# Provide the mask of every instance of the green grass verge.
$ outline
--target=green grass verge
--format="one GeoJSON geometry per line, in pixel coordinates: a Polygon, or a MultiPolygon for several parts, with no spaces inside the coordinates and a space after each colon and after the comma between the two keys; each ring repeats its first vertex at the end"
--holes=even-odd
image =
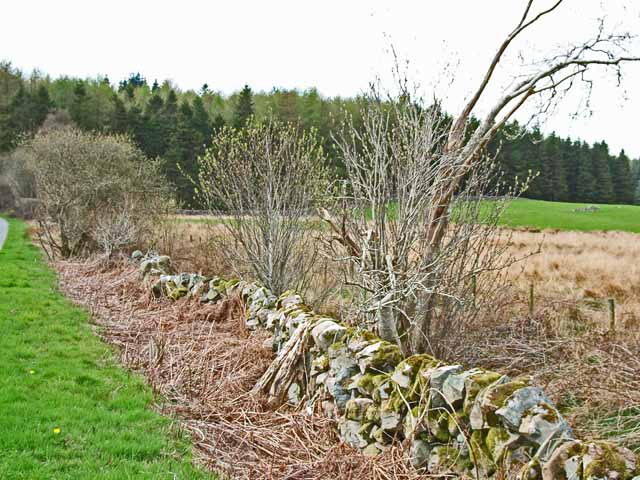
{"type": "Polygon", "coordinates": [[[596,212],[575,212],[574,209],[588,206],[589,204],[554,202],[524,199],[518,199],[511,203],[501,219],[501,223],[510,227],[531,227],[543,229],[552,229],[586,231],[610,231],[614,230],[640,233],[640,206],[626,205],[595,205],[600,209],[596,212]]]}
{"type": "Polygon", "coordinates": [[[197,479],[214,478],[191,465],[191,448],[186,435],[178,430],[170,420],[151,410],[150,405],[154,399],[152,392],[139,376],[123,369],[118,365],[113,351],[92,333],[88,313],[68,302],[57,289],[55,273],[43,262],[40,252],[27,239],[24,222],[10,220],[9,236],[0,254],[0,479],[197,479]]]}

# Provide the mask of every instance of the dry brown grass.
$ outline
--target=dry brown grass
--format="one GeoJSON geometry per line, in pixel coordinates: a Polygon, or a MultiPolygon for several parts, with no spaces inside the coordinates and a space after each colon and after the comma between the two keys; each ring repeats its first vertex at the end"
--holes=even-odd
{"type": "Polygon", "coordinates": [[[640,268],[636,262],[640,254],[640,235],[621,232],[543,232],[513,231],[509,250],[517,254],[535,252],[542,241],[541,252],[512,267],[510,273],[515,289],[513,301],[506,316],[485,317],[452,340],[453,360],[500,371],[515,376],[531,377],[534,383],[543,386],[567,417],[579,436],[584,438],[611,437],[640,452],[640,433],[637,421],[640,401],[640,268]],[[615,333],[609,330],[608,298],[615,298],[617,325],[615,333]],[[530,318],[528,310],[529,286],[534,285],[534,317],[530,318]],[[618,412],[628,412],[623,416],[618,416],[618,412]]]}
{"type": "Polygon", "coordinates": [[[640,264],[637,260],[640,256],[640,235],[626,232],[552,232],[534,233],[523,231],[515,231],[512,238],[512,250],[519,252],[534,251],[542,240],[542,252],[527,259],[520,267],[524,267],[524,274],[516,280],[521,293],[526,295],[530,283],[534,284],[536,294],[547,301],[564,303],[567,309],[574,309],[578,316],[602,329],[608,328],[609,319],[607,303],[608,298],[615,298],[617,322],[621,331],[634,336],[640,335],[640,264]]]}
{"type": "Polygon", "coordinates": [[[250,390],[268,366],[273,355],[263,344],[267,336],[266,332],[248,333],[244,328],[242,305],[238,300],[228,300],[221,305],[209,306],[185,299],[172,303],[166,300],[154,301],[140,281],[137,267],[124,263],[106,268],[102,262],[95,260],[84,262],[57,262],[62,290],[76,302],[87,307],[100,328],[100,335],[108,342],[118,347],[125,365],[144,374],[155,391],[161,394],[162,404],[156,406],[164,414],[175,416],[192,434],[198,460],[213,470],[236,478],[301,479],[406,479],[421,478],[405,463],[402,446],[395,447],[386,454],[375,458],[366,457],[340,442],[334,422],[318,414],[309,414],[285,406],[275,411],[266,405],[264,399],[250,395],[250,390]]]}

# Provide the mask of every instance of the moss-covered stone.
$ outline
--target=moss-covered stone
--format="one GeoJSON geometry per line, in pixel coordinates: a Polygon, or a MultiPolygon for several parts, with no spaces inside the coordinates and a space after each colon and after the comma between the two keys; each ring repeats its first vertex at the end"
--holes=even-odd
{"type": "Polygon", "coordinates": [[[383,445],[387,445],[393,442],[395,438],[395,432],[391,431],[386,431],[381,427],[377,428],[375,425],[371,431],[371,439],[375,440],[378,444],[383,445]]]}
{"type": "Polygon", "coordinates": [[[311,331],[311,335],[317,348],[322,351],[328,350],[329,346],[337,342],[341,342],[346,332],[346,328],[329,319],[323,318],[317,320],[311,331]]]}
{"type": "Polygon", "coordinates": [[[373,403],[366,409],[364,417],[365,421],[371,423],[380,424],[380,407],[373,403]]]}
{"type": "Polygon", "coordinates": [[[374,333],[368,330],[354,327],[347,327],[346,333],[344,339],[350,351],[357,353],[369,345],[380,340],[374,333]]]}
{"type": "Polygon", "coordinates": [[[469,412],[469,419],[472,428],[476,429],[487,428],[499,425],[499,420],[495,412],[504,406],[508,398],[517,391],[528,386],[528,382],[521,380],[515,381],[495,382],[487,387],[477,395],[469,412]]]}
{"type": "Polygon", "coordinates": [[[366,398],[357,398],[355,399],[351,399],[346,402],[345,411],[345,417],[350,420],[363,421],[367,410],[373,404],[373,400],[366,398]]]}
{"type": "Polygon", "coordinates": [[[427,412],[426,418],[426,422],[430,435],[440,442],[448,442],[450,438],[449,429],[449,419],[450,413],[443,409],[432,409],[427,412]]]}
{"type": "Polygon", "coordinates": [[[468,472],[474,467],[468,456],[462,454],[460,450],[452,446],[444,445],[436,445],[431,448],[427,468],[430,473],[439,474],[443,474],[453,472],[468,472]]]}
{"type": "Polygon", "coordinates": [[[509,445],[514,441],[514,435],[509,433],[507,430],[501,427],[491,427],[487,432],[484,440],[486,447],[488,453],[494,462],[498,464],[501,463],[509,445]]]}
{"type": "Polygon", "coordinates": [[[187,288],[188,287],[182,287],[182,286],[172,290],[170,296],[173,300],[177,300],[181,298],[186,296],[189,292],[187,288]]]}
{"type": "Polygon", "coordinates": [[[418,400],[428,389],[428,375],[420,375],[421,372],[425,372],[437,366],[439,362],[429,355],[414,355],[399,363],[391,376],[392,381],[400,388],[407,399],[412,402],[418,400]]]}
{"type": "Polygon", "coordinates": [[[316,357],[312,360],[312,365],[311,374],[314,375],[319,373],[326,372],[329,368],[329,358],[327,354],[323,354],[316,357]]]}
{"type": "Polygon", "coordinates": [[[543,480],[574,480],[583,478],[582,458],[583,450],[583,444],[579,441],[570,441],[564,443],[557,447],[551,457],[541,468],[541,475],[543,480]]]}
{"type": "Polygon", "coordinates": [[[402,359],[402,354],[398,346],[382,340],[378,342],[367,346],[356,354],[356,358],[362,372],[370,371],[377,372],[389,372],[393,370],[402,359]]]}
{"type": "Polygon", "coordinates": [[[628,478],[635,473],[636,468],[635,461],[635,457],[630,451],[624,451],[618,447],[608,442],[591,442],[583,446],[583,480],[616,479],[624,479],[628,478]]]}
{"type": "Polygon", "coordinates": [[[373,398],[378,404],[389,398],[394,388],[393,384],[389,379],[387,375],[383,374],[380,376],[374,376],[374,385],[373,398]]]}
{"type": "Polygon", "coordinates": [[[359,376],[357,382],[356,380],[356,385],[361,394],[372,395],[376,384],[375,380],[380,377],[386,378],[386,375],[382,374],[365,373],[359,376]]]}
{"type": "Polygon", "coordinates": [[[463,404],[463,410],[466,415],[470,414],[474,402],[479,392],[505,377],[499,373],[488,371],[481,371],[465,379],[465,398],[463,404]]]}
{"type": "Polygon", "coordinates": [[[460,426],[463,425],[464,420],[459,414],[459,413],[454,411],[454,412],[449,413],[448,417],[448,421],[447,428],[448,426],[449,435],[453,438],[457,436],[460,432],[460,426]]]}
{"type": "Polygon", "coordinates": [[[406,410],[406,405],[398,395],[394,391],[391,396],[380,404],[380,421],[381,427],[385,430],[398,431],[402,423],[402,419],[406,410]]]}
{"type": "Polygon", "coordinates": [[[488,432],[484,430],[475,430],[471,435],[469,442],[471,448],[471,452],[470,456],[473,463],[477,469],[484,476],[481,478],[486,478],[492,475],[496,469],[496,465],[493,459],[487,444],[486,439],[488,432]]]}

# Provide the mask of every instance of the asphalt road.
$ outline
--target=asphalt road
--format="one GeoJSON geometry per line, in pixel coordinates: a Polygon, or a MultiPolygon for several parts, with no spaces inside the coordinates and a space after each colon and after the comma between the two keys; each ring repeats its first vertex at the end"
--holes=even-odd
{"type": "Polygon", "coordinates": [[[0,249],[2,248],[8,232],[8,224],[5,219],[0,218],[0,249]]]}

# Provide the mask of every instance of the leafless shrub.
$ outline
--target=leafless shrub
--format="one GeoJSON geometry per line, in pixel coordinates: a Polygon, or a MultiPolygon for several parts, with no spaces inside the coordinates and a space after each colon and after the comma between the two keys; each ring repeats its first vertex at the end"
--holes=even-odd
{"type": "Polygon", "coordinates": [[[158,162],[146,159],[139,149],[125,137],[83,132],[73,128],[66,127],[40,132],[23,147],[29,156],[28,165],[35,178],[37,196],[39,200],[37,216],[43,246],[49,255],[67,257],[102,248],[109,253],[114,249],[141,240],[151,231],[154,224],[165,211],[161,206],[170,201],[167,184],[160,171],[158,162]]]}
{"type": "Polygon", "coordinates": [[[96,222],[96,228],[95,233],[96,239],[101,246],[107,258],[110,258],[113,252],[117,250],[135,243],[139,238],[139,226],[132,216],[132,212],[126,203],[122,209],[114,209],[108,212],[102,212],[96,222]]]}
{"type": "Polygon", "coordinates": [[[324,154],[313,133],[302,132],[292,126],[272,121],[263,124],[252,121],[242,130],[226,128],[215,137],[212,146],[199,160],[198,192],[203,203],[217,217],[223,233],[220,247],[238,275],[254,277],[276,293],[291,288],[302,291],[307,287],[314,265],[315,253],[303,248],[313,234],[313,204],[323,191],[326,174],[324,154]]]}
{"type": "Polygon", "coordinates": [[[437,103],[425,108],[413,100],[405,89],[398,98],[384,98],[373,88],[363,109],[361,127],[348,120],[343,133],[337,140],[347,171],[348,180],[343,185],[332,211],[324,210],[324,218],[333,232],[328,242],[334,255],[349,264],[346,280],[360,291],[360,318],[377,329],[383,338],[401,345],[406,353],[425,351],[428,340],[439,334],[446,334],[452,325],[471,320],[482,307],[490,304],[494,307],[506,289],[506,278],[496,273],[516,260],[499,241],[502,234],[497,226],[500,215],[516,191],[504,190],[493,162],[488,160],[473,172],[456,169],[455,158],[442,154],[447,139],[448,121],[437,103]],[[457,177],[464,177],[455,197],[443,214],[449,222],[449,228],[438,238],[429,235],[435,201],[442,188],[457,177]],[[484,200],[485,195],[492,197],[491,201],[484,200]]]}

